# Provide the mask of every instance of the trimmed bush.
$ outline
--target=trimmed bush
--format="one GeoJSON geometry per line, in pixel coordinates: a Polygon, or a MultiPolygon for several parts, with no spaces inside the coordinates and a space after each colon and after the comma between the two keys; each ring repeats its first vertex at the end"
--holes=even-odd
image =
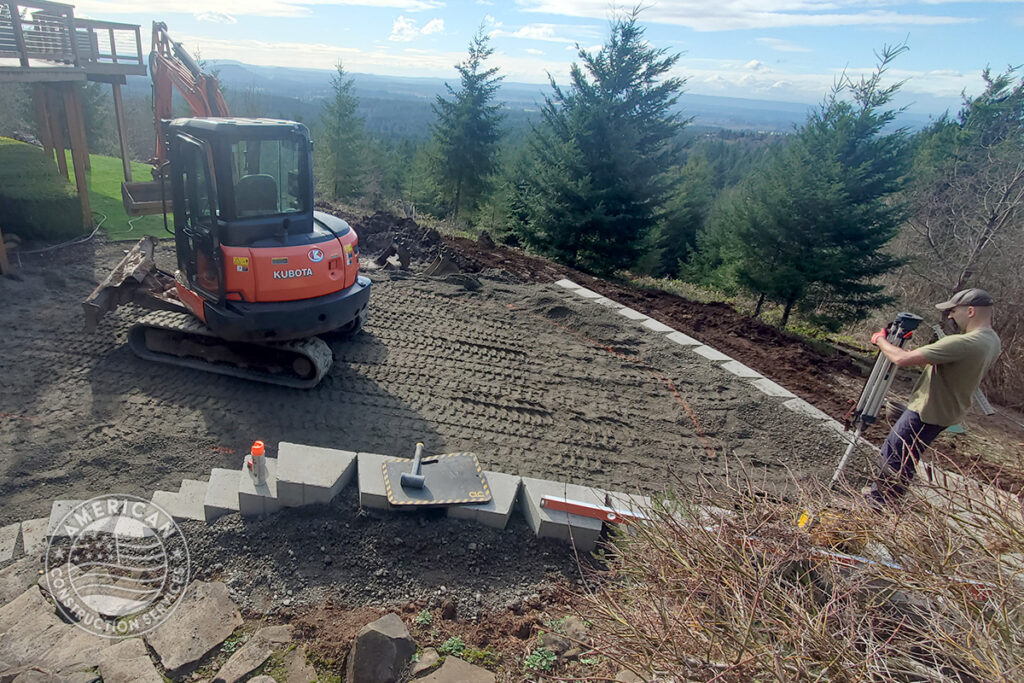
{"type": "Polygon", "coordinates": [[[59,174],[52,160],[48,160],[42,149],[13,139],[0,137],[0,224],[5,233],[15,233],[24,239],[45,240],[64,239],[82,234],[83,230],[82,209],[75,188],[59,174]]]}

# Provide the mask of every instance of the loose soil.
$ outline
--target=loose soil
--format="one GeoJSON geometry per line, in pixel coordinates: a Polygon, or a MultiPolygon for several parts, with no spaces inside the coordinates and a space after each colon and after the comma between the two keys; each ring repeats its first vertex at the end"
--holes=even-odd
{"type": "MultiPolygon", "coordinates": [[[[125,347],[125,333],[142,312],[130,305],[107,317],[94,334],[84,334],[79,303],[119,260],[124,246],[98,240],[36,257],[25,256],[17,278],[0,278],[0,353],[4,359],[0,387],[0,525],[47,515],[53,500],[116,492],[149,497],[155,489],[176,490],[183,478],[205,478],[213,467],[237,467],[252,440],[267,441],[271,457],[280,440],[408,457],[419,440],[429,453],[473,450],[487,469],[646,493],[707,478],[713,482],[738,469],[774,493],[828,477],[843,445],[839,438],[705,360],[603,307],[550,284],[566,276],[724,351],[840,419],[863,383],[862,363],[840,352],[830,353],[720,305],[705,305],[592,277],[507,248],[439,234],[414,222],[378,214],[369,218],[346,216],[359,232],[364,265],[396,241],[411,252],[412,267],[372,269],[371,315],[364,332],[351,339],[326,338],[334,353],[333,369],[315,390],[291,390],[141,361],[125,347]],[[421,272],[440,253],[461,272],[430,278],[421,272]]],[[[420,513],[375,517],[359,510],[351,489],[328,507],[289,510],[258,522],[227,517],[212,525],[185,524],[199,578],[225,579],[248,617],[292,620],[314,644],[319,657],[339,662],[354,631],[386,610],[398,610],[425,646],[457,634],[475,648],[493,647],[514,668],[536,643],[532,638],[582,576],[577,559],[565,546],[535,539],[518,519],[503,532],[420,513]],[[415,620],[425,611],[430,625],[415,620]]],[[[983,456],[986,444],[1021,444],[1024,431],[977,431],[970,423],[972,440],[944,440],[955,460],[1013,490],[1022,481],[983,456]]],[[[157,249],[157,264],[172,269],[174,247],[167,241],[157,249]]]]}

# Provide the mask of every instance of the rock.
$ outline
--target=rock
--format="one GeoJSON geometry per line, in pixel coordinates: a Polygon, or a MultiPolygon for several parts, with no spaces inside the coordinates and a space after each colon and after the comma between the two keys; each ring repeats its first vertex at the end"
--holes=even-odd
{"type": "Polygon", "coordinates": [[[479,235],[477,240],[478,244],[486,248],[493,248],[495,244],[492,238],[486,230],[483,230],[479,235]]]}
{"type": "Polygon", "coordinates": [[[426,648],[421,652],[418,660],[414,663],[410,672],[410,677],[415,678],[437,666],[439,661],[439,655],[435,648],[426,648]]]}
{"type": "Polygon", "coordinates": [[[104,683],[132,683],[136,681],[140,683],[163,683],[164,679],[157,671],[141,638],[129,638],[108,647],[99,653],[99,664],[102,677],[104,683]]]}
{"type": "Polygon", "coordinates": [[[410,636],[407,628],[398,615],[394,613],[390,613],[365,626],[358,632],[348,657],[346,669],[346,681],[357,681],[361,683],[393,683],[401,677],[416,650],[416,644],[410,636]]]}
{"type": "Polygon", "coordinates": [[[229,597],[227,588],[223,583],[195,581],[186,590],[181,602],[165,622],[146,635],[146,640],[156,652],[171,678],[181,669],[196,662],[206,654],[221,644],[243,622],[238,610],[229,597]]]}
{"type": "Polygon", "coordinates": [[[455,657],[448,656],[439,670],[418,680],[424,683],[495,683],[495,675],[485,669],[475,666],[455,657]]]}
{"type": "Polygon", "coordinates": [[[558,633],[550,632],[545,632],[539,638],[539,645],[552,652],[560,656],[569,650],[572,644],[568,639],[558,633]]]}
{"type": "Polygon", "coordinates": [[[585,621],[576,616],[571,615],[564,618],[562,625],[561,632],[569,639],[577,644],[585,644],[587,641],[587,627],[585,621]]]}
{"type": "Polygon", "coordinates": [[[40,566],[37,558],[26,556],[10,564],[0,571],[0,605],[5,605],[26,591],[39,577],[40,566]]]}
{"type": "Polygon", "coordinates": [[[27,670],[36,668],[41,671],[57,673],[62,667],[73,671],[88,667],[73,667],[73,662],[68,663],[57,661],[56,651],[59,646],[62,654],[66,652],[67,640],[90,635],[76,627],[65,623],[57,617],[54,607],[47,602],[37,586],[32,586],[0,609],[0,663],[5,670],[23,667],[27,670]]]}
{"type": "Polygon", "coordinates": [[[265,627],[257,630],[249,640],[231,656],[218,672],[214,679],[214,683],[236,683],[261,666],[270,658],[275,646],[290,643],[292,636],[292,627],[287,625],[265,627]]]}
{"type": "Polygon", "coordinates": [[[315,669],[308,661],[307,656],[307,650],[305,644],[300,644],[299,646],[287,652],[284,657],[282,663],[285,673],[285,680],[289,683],[314,683],[319,678],[315,669]]]}
{"type": "Polygon", "coordinates": [[[9,680],[13,683],[61,683],[61,678],[55,674],[36,668],[29,668],[22,670],[16,675],[9,679],[5,674],[3,681],[9,680]]]}
{"type": "Polygon", "coordinates": [[[278,683],[270,676],[264,675],[260,675],[249,679],[249,683],[278,683]]]}
{"type": "Polygon", "coordinates": [[[447,598],[442,602],[441,609],[441,618],[445,620],[455,620],[457,617],[457,611],[455,603],[451,598],[447,598]]]}
{"type": "Polygon", "coordinates": [[[646,680],[629,670],[621,670],[616,676],[614,680],[618,683],[646,683],[646,680]]]}

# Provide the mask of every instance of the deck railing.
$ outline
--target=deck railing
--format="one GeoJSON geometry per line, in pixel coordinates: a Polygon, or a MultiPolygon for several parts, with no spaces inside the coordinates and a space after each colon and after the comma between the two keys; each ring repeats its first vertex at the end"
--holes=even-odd
{"type": "Polygon", "coordinates": [[[22,67],[32,67],[31,59],[83,68],[88,71],[145,71],[139,25],[135,25],[82,19],[75,19],[71,5],[40,0],[18,2],[0,1],[0,58],[17,58],[22,67]]]}

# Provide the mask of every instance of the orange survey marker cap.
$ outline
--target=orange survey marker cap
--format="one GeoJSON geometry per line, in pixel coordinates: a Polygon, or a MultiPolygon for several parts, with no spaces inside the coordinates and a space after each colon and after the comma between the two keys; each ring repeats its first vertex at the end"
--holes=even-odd
{"type": "Polygon", "coordinates": [[[263,456],[265,451],[264,443],[258,440],[253,443],[251,450],[251,454],[255,456],[263,456]]]}

